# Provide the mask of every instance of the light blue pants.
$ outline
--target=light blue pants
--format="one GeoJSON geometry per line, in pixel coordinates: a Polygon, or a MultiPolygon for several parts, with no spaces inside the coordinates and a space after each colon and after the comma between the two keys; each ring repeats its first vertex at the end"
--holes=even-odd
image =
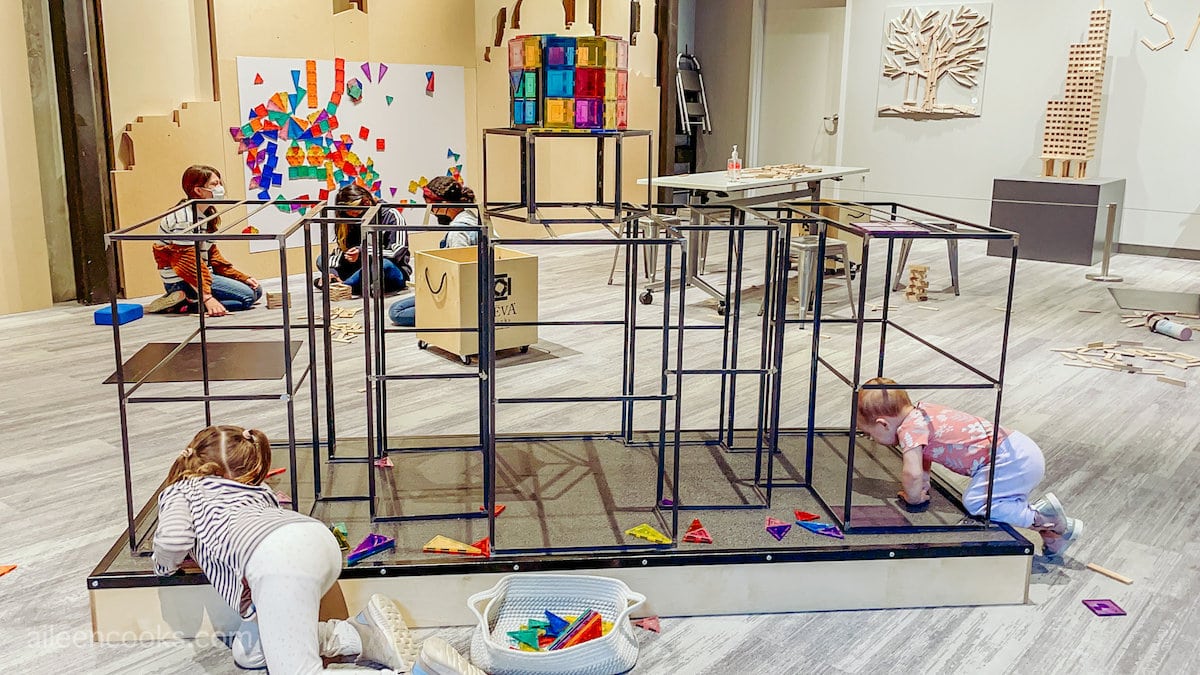
{"type": "MultiPolygon", "coordinates": [[[[1019,432],[1013,432],[997,447],[991,516],[992,520],[1027,528],[1033,525],[1035,512],[1029,507],[1029,494],[1044,478],[1045,466],[1043,453],[1034,441],[1019,432]]],[[[982,515],[986,511],[988,467],[984,466],[974,473],[963,496],[963,504],[972,515],[982,515]]]]}

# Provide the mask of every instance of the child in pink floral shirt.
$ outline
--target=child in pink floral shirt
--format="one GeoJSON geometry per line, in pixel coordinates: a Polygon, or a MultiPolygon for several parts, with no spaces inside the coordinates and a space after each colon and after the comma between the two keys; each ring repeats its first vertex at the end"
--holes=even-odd
{"type": "MultiPolygon", "coordinates": [[[[1059,500],[1051,493],[1031,504],[1028,496],[1044,477],[1044,457],[1037,444],[1021,433],[1000,428],[996,431],[991,423],[979,417],[925,401],[914,405],[903,389],[865,389],[860,392],[858,403],[858,429],[879,443],[901,448],[903,458],[901,499],[913,506],[929,501],[930,467],[935,462],[971,480],[963,495],[963,504],[972,515],[981,515],[986,511],[989,461],[993,433],[997,434],[997,450],[991,509],[991,519],[1036,530],[1042,533],[1046,555],[1059,555],[1084,530],[1082,521],[1067,517],[1059,500]]],[[[874,377],[867,385],[896,385],[894,380],[874,377]]]]}

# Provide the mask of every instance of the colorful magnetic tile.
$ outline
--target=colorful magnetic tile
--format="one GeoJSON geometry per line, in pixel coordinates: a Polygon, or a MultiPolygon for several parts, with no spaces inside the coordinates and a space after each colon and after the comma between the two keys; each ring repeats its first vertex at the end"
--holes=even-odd
{"type": "Polygon", "coordinates": [[[262,85],[264,81],[261,75],[256,73],[253,83],[255,84],[253,85],[262,85]]]}
{"type": "Polygon", "coordinates": [[[576,69],[572,68],[558,67],[551,67],[546,70],[546,81],[545,90],[548,97],[562,98],[575,96],[575,79],[576,69]]]}
{"type": "Polygon", "coordinates": [[[626,535],[642,538],[657,544],[671,544],[672,540],[648,524],[644,523],[625,531],[626,535]]]}
{"type": "Polygon", "coordinates": [[[370,131],[366,126],[361,126],[358,133],[358,137],[362,140],[367,140],[370,135],[370,131]]]}
{"type": "Polygon", "coordinates": [[[347,557],[347,565],[353,565],[365,558],[380,552],[387,550],[394,550],[396,545],[394,539],[386,536],[375,533],[371,533],[364,538],[347,557]]]}
{"type": "Polygon", "coordinates": [[[369,62],[363,62],[360,67],[369,83],[372,81],[370,65],[369,62]]]}
{"type": "Polygon", "coordinates": [[[549,626],[546,630],[547,635],[557,636],[569,627],[570,622],[565,619],[558,616],[548,610],[543,611],[549,626]]]}
{"type": "Polygon", "coordinates": [[[659,617],[655,616],[634,620],[633,624],[638,627],[658,633],[661,633],[661,627],[659,617]]]}
{"type": "Polygon", "coordinates": [[[378,64],[378,71],[376,81],[381,82],[388,70],[388,66],[383,63],[378,64]]]}
{"type": "Polygon", "coordinates": [[[820,519],[819,515],[800,510],[795,510],[794,513],[796,521],[801,523],[803,522],[816,521],[820,519]]]}
{"type": "Polygon", "coordinates": [[[394,97],[390,95],[386,95],[388,96],[385,96],[386,102],[389,106],[393,103],[394,99],[394,97]]]}
{"type": "Polygon", "coordinates": [[[427,71],[426,73],[427,83],[425,89],[426,93],[430,94],[434,93],[435,89],[435,75],[434,71],[427,71]]]}
{"type": "Polygon", "coordinates": [[[346,92],[352,102],[357,103],[361,101],[363,94],[361,82],[356,77],[347,82],[346,85],[346,92]]]}
{"type": "Polygon", "coordinates": [[[1081,602],[1097,616],[1105,617],[1106,616],[1124,616],[1128,614],[1113,601],[1109,599],[1086,599],[1081,602]]]}
{"type": "Polygon", "coordinates": [[[790,523],[786,523],[775,518],[771,517],[767,517],[765,523],[765,530],[778,541],[781,541],[785,535],[789,532],[792,527],[790,523]]]}

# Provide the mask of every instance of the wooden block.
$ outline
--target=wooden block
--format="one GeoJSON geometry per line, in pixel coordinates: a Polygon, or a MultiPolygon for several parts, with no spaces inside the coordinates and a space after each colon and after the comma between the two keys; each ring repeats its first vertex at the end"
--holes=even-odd
{"type": "Polygon", "coordinates": [[[1081,313],[1098,314],[1102,313],[1101,310],[1089,309],[1079,309],[1078,311],[1081,313]]]}
{"type": "Polygon", "coordinates": [[[1142,346],[1143,342],[1139,341],[1127,340],[1118,340],[1117,343],[1118,345],[1127,346],[1142,346]]]}
{"type": "Polygon", "coordinates": [[[1074,353],[1078,350],[1074,348],[1052,348],[1048,351],[1066,353],[1074,353]]]}
{"type": "Polygon", "coordinates": [[[1141,374],[1150,375],[1165,375],[1166,371],[1154,369],[1145,369],[1141,371],[1141,374]]]}
{"type": "Polygon", "coordinates": [[[1200,315],[1196,314],[1184,313],[1177,313],[1175,316],[1182,318],[1191,319],[1200,319],[1200,315]]]}
{"type": "MultiPolygon", "coordinates": [[[[267,309],[280,309],[284,306],[283,299],[283,292],[272,292],[270,291],[266,293],[266,305],[267,309]]],[[[290,295],[288,305],[290,308],[290,295]]]]}
{"type": "Polygon", "coordinates": [[[1105,344],[1103,341],[1092,342],[1088,343],[1087,348],[1090,349],[1095,349],[1104,348],[1105,344]]]}
{"type": "Polygon", "coordinates": [[[1129,585],[1133,584],[1133,580],[1130,578],[1102,567],[1093,563],[1088,563],[1086,567],[1091,570],[1101,574],[1119,582],[1129,585]]]}
{"type": "Polygon", "coordinates": [[[1161,375],[1157,377],[1158,381],[1167,383],[1182,387],[1187,387],[1187,382],[1183,380],[1166,376],[1165,375],[1161,375]]]}
{"type": "Polygon", "coordinates": [[[1076,367],[1088,368],[1092,367],[1091,364],[1081,362],[1077,361],[1068,361],[1061,364],[1064,365],[1076,367]]]}
{"type": "Polygon", "coordinates": [[[917,308],[929,311],[940,311],[940,308],[927,305],[917,305],[917,308]]]}
{"type": "Polygon", "coordinates": [[[342,301],[351,299],[352,295],[352,288],[346,284],[334,283],[333,284],[329,284],[327,292],[331,301],[342,301]]]}

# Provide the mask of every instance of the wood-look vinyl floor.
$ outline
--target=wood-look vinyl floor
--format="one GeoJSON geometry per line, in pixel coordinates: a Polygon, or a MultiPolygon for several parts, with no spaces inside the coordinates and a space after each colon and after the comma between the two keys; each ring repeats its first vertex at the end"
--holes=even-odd
{"type": "MultiPolygon", "coordinates": [[[[1200,346],[1125,327],[1104,286],[1083,279],[1083,267],[1020,262],[1004,402],[1004,424],[1025,432],[1041,445],[1048,459],[1045,486],[1060,495],[1071,515],[1086,520],[1087,532],[1061,567],[1036,564],[1030,603],[1026,606],[663,619],[661,635],[638,631],[644,646],[636,673],[959,672],[1200,673],[1200,484],[1200,416],[1195,413],[1200,374],[1173,371],[1190,385],[1182,389],[1146,376],[1062,366],[1063,357],[1047,350],[1096,340],[1139,339],[1169,349],[1200,355],[1200,346]],[[1110,597],[1128,611],[1127,617],[1096,618],[1079,601],[1110,597]],[[1136,579],[1127,587],[1083,568],[1092,561],[1136,579]]],[[[0,670],[6,672],[237,673],[225,647],[207,642],[92,644],[85,577],[123,529],[125,521],[115,389],[99,384],[114,368],[109,329],[91,325],[91,308],[65,305],[48,310],[0,318],[0,563],[20,566],[0,581],[0,670]]],[[[928,338],[955,343],[957,351],[974,359],[994,358],[997,329],[1006,265],[975,244],[962,245],[963,297],[933,293],[931,312],[900,303],[898,318],[928,338]]],[[[621,342],[594,329],[546,329],[533,353],[504,362],[500,379],[518,395],[589,390],[617,382],[613,360],[621,342]]],[[[543,316],[620,314],[620,289],[604,285],[611,259],[607,249],[540,250],[543,316]]],[[[146,404],[134,411],[132,465],[139,506],[162,478],[172,457],[199,427],[200,405],[146,404]]],[[[392,433],[471,432],[473,420],[460,403],[470,392],[425,389],[393,397],[400,421],[392,433]]],[[[1200,292],[1200,263],[1118,255],[1112,265],[1130,287],[1200,292]]],[[[362,347],[337,344],[339,430],[361,434],[362,347]]],[[[888,337],[889,375],[952,379],[963,375],[916,345],[888,337]]],[[[552,429],[593,428],[607,418],[583,406],[549,412],[522,406],[501,415],[501,429],[544,423],[552,429]]],[[[808,334],[787,343],[785,395],[794,424],[801,424],[807,393],[808,334]]],[[[126,357],[144,342],[179,339],[195,319],[148,317],[125,327],[126,357]]],[[[279,405],[255,407],[216,406],[216,417],[279,432],[279,405]]],[[[393,359],[398,368],[459,368],[399,336],[393,359]]],[[[832,380],[821,379],[820,412],[844,426],[848,402],[832,380]]],[[[944,247],[917,246],[912,263],[929,263],[933,288],[946,283],[944,247]]],[[[688,386],[688,413],[703,424],[716,400],[707,387],[688,386]]],[[[690,292],[689,321],[716,321],[711,303],[690,292]]],[[[987,397],[946,394],[937,401],[986,412],[987,397]]],[[[457,627],[439,632],[465,650],[471,629],[457,627]]],[[[827,342],[832,358],[844,360],[848,343],[836,335],[827,342]]],[[[698,362],[713,357],[698,337],[687,353],[698,362]]],[[[638,347],[650,373],[657,346],[648,339],[638,347]]],[[[745,383],[745,414],[753,415],[753,383],[745,383]]],[[[262,319],[278,315],[257,309],[237,320],[262,319]]],[[[751,325],[757,305],[751,301],[743,314],[751,325]]]]}

